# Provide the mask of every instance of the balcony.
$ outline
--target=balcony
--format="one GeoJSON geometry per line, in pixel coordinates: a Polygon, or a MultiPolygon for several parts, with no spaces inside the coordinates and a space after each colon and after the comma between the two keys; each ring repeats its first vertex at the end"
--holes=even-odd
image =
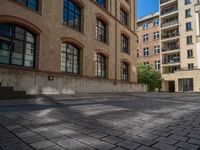
{"type": "Polygon", "coordinates": [[[176,66],[171,66],[163,67],[163,74],[172,74],[178,71],[180,71],[180,65],[174,65],[176,66]]]}
{"type": "Polygon", "coordinates": [[[162,52],[165,53],[169,53],[176,52],[180,50],[180,46],[176,46],[172,47],[162,47],[162,52]]]}
{"type": "Polygon", "coordinates": [[[169,64],[180,63],[180,58],[175,58],[173,59],[165,59],[163,62],[163,64],[169,64]]]}
{"type": "Polygon", "coordinates": [[[171,32],[169,33],[163,33],[161,39],[162,41],[175,40],[177,37],[178,39],[180,35],[179,32],[171,32]]]}
{"type": "Polygon", "coordinates": [[[166,4],[170,4],[169,3],[177,1],[178,0],[160,0],[160,4],[161,6],[166,4]]]}
{"type": "Polygon", "coordinates": [[[177,18],[176,20],[173,20],[169,22],[165,22],[161,24],[161,28],[172,27],[170,26],[178,25],[179,22],[177,18]]]}
{"type": "Polygon", "coordinates": [[[178,7],[171,7],[173,8],[166,9],[161,11],[161,17],[166,16],[170,14],[172,14],[176,12],[178,12],[178,7]]]}

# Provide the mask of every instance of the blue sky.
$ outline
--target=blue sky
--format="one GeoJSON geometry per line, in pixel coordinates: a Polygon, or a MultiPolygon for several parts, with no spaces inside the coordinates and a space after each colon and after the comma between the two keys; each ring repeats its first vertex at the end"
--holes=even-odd
{"type": "Polygon", "coordinates": [[[147,15],[151,13],[155,12],[159,10],[159,0],[137,0],[137,18],[139,18],[147,15]]]}

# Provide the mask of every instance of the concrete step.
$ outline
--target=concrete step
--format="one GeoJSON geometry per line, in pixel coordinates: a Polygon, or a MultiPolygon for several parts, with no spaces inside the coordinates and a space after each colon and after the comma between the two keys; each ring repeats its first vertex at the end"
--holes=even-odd
{"type": "Polygon", "coordinates": [[[7,100],[14,99],[12,100],[19,99],[27,99],[34,98],[34,96],[32,95],[27,95],[17,94],[13,93],[15,94],[4,95],[0,95],[0,100],[7,100]]]}
{"type": "Polygon", "coordinates": [[[33,95],[27,95],[25,91],[14,91],[14,87],[6,87],[2,86],[1,82],[0,85],[0,100],[13,99],[22,99],[33,98],[33,95]]]}
{"type": "Polygon", "coordinates": [[[2,87],[1,85],[0,90],[0,94],[9,93],[13,93],[14,92],[14,88],[12,87],[2,87]]]}

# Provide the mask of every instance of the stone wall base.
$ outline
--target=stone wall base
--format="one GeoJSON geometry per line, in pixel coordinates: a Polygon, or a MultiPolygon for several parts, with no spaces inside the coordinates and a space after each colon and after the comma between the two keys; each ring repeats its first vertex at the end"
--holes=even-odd
{"type": "Polygon", "coordinates": [[[114,81],[110,80],[91,78],[88,77],[74,76],[63,74],[41,72],[21,70],[5,69],[0,68],[0,81],[3,87],[4,86],[10,86],[14,87],[15,90],[24,91],[28,94],[65,94],[86,93],[111,93],[120,92],[118,93],[126,92],[124,93],[131,92],[146,92],[148,88],[144,85],[122,82],[118,82],[117,85],[114,81]],[[51,79],[48,77],[53,77],[53,80],[49,80],[51,79]]]}

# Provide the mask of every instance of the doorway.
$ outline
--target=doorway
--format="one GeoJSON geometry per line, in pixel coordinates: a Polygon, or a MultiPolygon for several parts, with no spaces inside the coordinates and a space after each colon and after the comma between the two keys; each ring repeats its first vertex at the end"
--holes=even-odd
{"type": "Polygon", "coordinates": [[[174,94],[175,90],[175,81],[169,81],[168,84],[168,90],[169,92],[173,92],[174,94]]]}

